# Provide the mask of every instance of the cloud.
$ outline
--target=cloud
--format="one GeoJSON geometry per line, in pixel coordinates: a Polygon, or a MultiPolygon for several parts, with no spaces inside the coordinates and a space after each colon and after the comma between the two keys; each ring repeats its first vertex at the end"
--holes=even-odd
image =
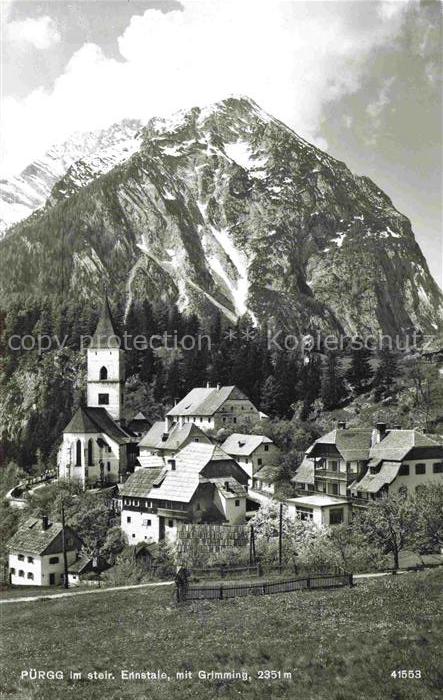
{"type": "Polygon", "coordinates": [[[44,50],[60,42],[61,38],[60,34],[57,29],[56,23],[48,15],[34,19],[29,17],[23,20],[9,22],[6,26],[6,39],[14,43],[26,43],[31,45],[40,50],[44,50]]]}
{"type": "Polygon", "coordinates": [[[152,9],[133,17],[118,41],[121,60],[107,58],[99,46],[89,43],[76,52],[50,90],[39,88],[24,98],[5,98],[3,111],[4,167],[8,172],[17,171],[53,143],[64,139],[74,131],[102,128],[125,117],[145,119],[183,108],[207,104],[233,94],[247,94],[265,109],[287,123],[306,138],[324,144],[319,134],[322,111],[325,104],[358,90],[369,54],[396,37],[402,24],[404,4],[394,14],[379,12],[375,3],[279,2],[272,0],[182,0],[183,9],[166,13],[152,9]]]}

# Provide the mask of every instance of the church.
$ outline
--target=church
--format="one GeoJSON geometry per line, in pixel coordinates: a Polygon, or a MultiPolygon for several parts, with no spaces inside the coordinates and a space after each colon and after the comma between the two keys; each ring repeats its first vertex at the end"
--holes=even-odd
{"type": "Polygon", "coordinates": [[[115,330],[109,305],[106,299],[97,327],[87,351],[87,405],[79,407],[64,431],[62,443],[58,455],[58,473],[60,478],[79,482],[84,489],[93,487],[120,482],[126,473],[133,470],[137,457],[140,435],[134,428],[134,420],[127,426],[124,419],[124,396],[125,370],[124,353],[120,346],[120,342],[115,330]]]}

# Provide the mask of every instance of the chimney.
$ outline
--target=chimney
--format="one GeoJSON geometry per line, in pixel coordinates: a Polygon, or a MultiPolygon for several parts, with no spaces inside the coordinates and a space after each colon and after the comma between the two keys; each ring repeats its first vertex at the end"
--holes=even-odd
{"type": "Polygon", "coordinates": [[[42,530],[47,530],[49,527],[49,519],[47,515],[43,515],[42,518],[42,530]]]}
{"type": "Polygon", "coordinates": [[[164,432],[167,433],[168,433],[169,428],[168,423],[168,419],[169,418],[165,417],[164,424],[164,432]]]}
{"type": "Polygon", "coordinates": [[[339,421],[337,424],[337,428],[340,429],[346,429],[346,422],[344,421],[339,421]]]}
{"type": "Polygon", "coordinates": [[[169,459],[168,462],[171,468],[171,470],[176,470],[176,460],[174,459],[169,459]]]}
{"type": "Polygon", "coordinates": [[[218,382],[216,387],[217,389],[218,392],[220,390],[221,386],[218,382]]]}
{"type": "Polygon", "coordinates": [[[206,384],[206,388],[210,388],[210,383],[209,380],[206,384]]]}
{"type": "Polygon", "coordinates": [[[371,441],[371,445],[372,447],[382,441],[386,435],[387,429],[386,423],[382,422],[377,422],[375,428],[372,432],[371,441]]]}

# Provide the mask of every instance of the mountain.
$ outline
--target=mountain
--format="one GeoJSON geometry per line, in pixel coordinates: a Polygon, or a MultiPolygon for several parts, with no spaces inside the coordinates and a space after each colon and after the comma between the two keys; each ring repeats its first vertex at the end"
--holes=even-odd
{"type": "MultiPolygon", "coordinates": [[[[291,332],[313,329],[359,334],[370,332],[397,333],[415,326],[431,333],[442,320],[443,298],[429,271],[407,218],[396,210],[389,197],[368,178],[353,175],[346,165],[310,144],[247,98],[230,98],[209,107],[180,112],[171,119],[153,119],[140,129],[132,122],[127,123],[131,146],[122,154],[121,141],[116,145],[110,132],[73,163],[53,182],[57,168],[37,168],[38,178],[52,188],[45,206],[10,229],[0,244],[0,302],[4,305],[18,294],[90,300],[101,297],[107,287],[115,299],[162,299],[179,304],[179,308],[207,316],[217,309],[231,322],[247,311],[259,322],[272,324],[291,332]]],[[[61,170],[63,158],[53,158],[61,170]]],[[[123,126],[112,127],[118,136],[123,126]]]]}
{"type": "Polygon", "coordinates": [[[83,169],[93,171],[94,177],[108,171],[118,163],[131,155],[137,147],[137,134],[142,124],[135,120],[126,120],[105,130],[74,134],[67,142],[53,147],[41,158],[31,163],[18,176],[0,180],[0,238],[3,232],[12,225],[26,218],[34,211],[44,205],[55,183],[66,174],[69,168],[73,167],[73,178],[78,172],[78,182],[85,185],[87,181],[83,169]]]}

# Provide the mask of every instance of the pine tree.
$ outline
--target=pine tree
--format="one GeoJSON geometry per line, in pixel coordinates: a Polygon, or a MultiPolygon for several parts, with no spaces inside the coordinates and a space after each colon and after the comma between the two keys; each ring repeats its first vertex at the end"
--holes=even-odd
{"type": "Polygon", "coordinates": [[[274,417],[277,413],[279,402],[279,387],[274,375],[269,375],[265,381],[262,389],[261,408],[267,414],[274,417]]]}
{"type": "Polygon", "coordinates": [[[354,391],[358,394],[362,393],[368,389],[373,372],[370,362],[371,354],[369,350],[364,347],[360,349],[354,348],[351,352],[351,365],[346,374],[346,378],[351,385],[354,391]]]}
{"type": "Polygon", "coordinates": [[[375,395],[376,400],[380,400],[385,395],[389,394],[394,384],[394,381],[398,371],[397,364],[397,357],[386,347],[381,349],[379,356],[379,365],[374,377],[375,395]]]}
{"type": "Polygon", "coordinates": [[[337,356],[333,353],[329,353],[328,357],[326,370],[322,380],[321,389],[321,396],[325,410],[330,410],[337,407],[346,396],[346,390],[343,379],[337,367],[337,356]]]}

